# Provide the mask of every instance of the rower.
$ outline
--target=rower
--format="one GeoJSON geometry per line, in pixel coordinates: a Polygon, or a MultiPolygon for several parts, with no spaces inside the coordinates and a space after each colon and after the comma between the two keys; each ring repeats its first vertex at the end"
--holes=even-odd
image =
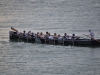
{"type": "Polygon", "coordinates": [[[22,32],[17,32],[17,35],[20,35],[21,33],[22,32]]]}
{"type": "Polygon", "coordinates": [[[91,40],[95,39],[94,38],[94,33],[90,30],[89,29],[91,40]]]}
{"type": "Polygon", "coordinates": [[[35,35],[32,31],[31,37],[35,37],[35,35]]]}
{"type": "Polygon", "coordinates": [[[26,31],[24,29],[23,33],[23,36],[26,37],[26,31]]]}
{"type": "Polygon", "coordinates": [[[29,31],[28,34],[31,35],[31,31],[29,31]]]}
{"type": "Polygon", "coordinates": [[[55,33],[54,32],[53,38],[56,39],[57,38],[57,34],[55,33]]]}
{"type": "Polygon", "coordinates": [[[72,40],[76,39],[75,38],[75,34],[72,34],[72,40]]]}
{"type": "Polygon", "coordinates": [[[55,39],[53,37],[53,36],[50,35],[49,38],[51,40],[55,39]]]}
{"type": "Polygon", "coordinates": [[[47,40],[49,35],[51,35],[47,32],[46,32],[45,37],[47,40]]]}
{"type": "Polygon", "coordinates": [[[41,32],[39,36],[41,37],[39,38],[44,38],[44,34],[41,32]]]}
{"type": "Polygon", "coordinates": [[[68,37],[67,33],[64,33],[63,39],[66,40],[68,40],[69,36],[68,37]]]}
{"type": "Polygon", "coordinates": [[[59,39],[57,40],[62,40],[63,37],[62,36],[61,37],[59,33],[57,38],[59,39]]]}
{"type": "Polygon", "coordinates": [[[37,32],[36,37],[39,38],[39,32],[37,32]]]}
{"type": "Polygon", "coordinates": [[[49,32],[48,35],[48,39],[53,40],[54,38],[52,35],[51,36],[49,32]]]}

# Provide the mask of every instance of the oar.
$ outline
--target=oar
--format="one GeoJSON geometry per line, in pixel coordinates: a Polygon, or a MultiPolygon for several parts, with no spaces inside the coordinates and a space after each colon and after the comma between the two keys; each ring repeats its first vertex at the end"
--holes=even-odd
{"type": "Polygon", "coordinates": [[[20,41],[20,36],[19,34],[18,44],[20,41]]]}
{"type": "Polygon", "coordinates": [[[27,36],[27,42],[28,44],[28,39],[29,39],[27,36]]]}
{"type": "Polygon", "coordinates": [[[19,31],[14,28],[12,26],[11,29],[17,32],[19,31]]]}
{"type": "Polygon", "coordinates": [[[63,47],[64,45],[64,37],[62,41],[63,41],[63,47]]]}
{"type": "Polygon", "coordinates": [[[46,37],[45,39],[45,45],[46,43],[46,37]]]}
{"type": "Polygon", "coordinates": [[[73,47],[74,45],[74,39],[72,39],[73,47]]]}
{"type": "Polygon", "coordinates": [[[55,37],[54,39],[54,46],[55,44],[55,37]]]}
{"type": "Polygon", "coordinates": [[[91,38],[91,39],[96,41],[99,42],[100,42],[100,41],[90,37],[90,36],[83,34],[85,36],[91,38]]]}

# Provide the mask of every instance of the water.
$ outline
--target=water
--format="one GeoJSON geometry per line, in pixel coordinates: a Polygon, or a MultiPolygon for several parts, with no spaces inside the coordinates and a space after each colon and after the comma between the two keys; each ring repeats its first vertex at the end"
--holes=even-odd
{"type": "Polygon", "coordinates": [[[62,35],[66,32],[67,34],[71,35],[74,33],[78,36],[80,36],[86,38],[88,38],[81,34],[89,34],[88,31],[90,28],[95,34],[95,38],[100,38],[100,11],[100,0],[1,0],[0,3],[0,75],[100,75],[100,47],[91,47],[63,46],[48,45],[40,44],[35,44],[20,42],[10,42],[9,40],[9,36],[8,34],[11,29],[10,28],[11,26],[17,29],[22,32],[24,30],[28,31],[30,30],[33,32],[38,33],[36,32],[41,32],[45,33],[47,31],[51,33],[52,34],[55,32],[62,35]]]}

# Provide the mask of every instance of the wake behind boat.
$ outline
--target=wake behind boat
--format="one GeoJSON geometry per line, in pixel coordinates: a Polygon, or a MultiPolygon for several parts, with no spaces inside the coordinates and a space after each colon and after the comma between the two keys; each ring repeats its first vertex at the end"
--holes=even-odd
{"type": "Polygon", "coordinates": [[[33,33],[30,31],[27,33],[24,31],[22,32],[24,33],[18,32],[19,31],[12,27],[10,28],[14,31],[9,31],[9,37],[10,41],[19,41],[17,42],[21,41],[31,43],[38,43],[45,44],[58,45],[69,46],[67,45],[78,46],[100,46],[100,39],[91,39],[93,40],[89,39],[86,39],[75,36],[75,34],[73,34],[72,36],[68,36],[65,32],[64,36],[60,36],[60,33],[58,36],[55,32],[54,35],[50,35],[50,33],[46,32],[46,34],[44,34],[41,32],[42,33],[37,32],[37,34],[33,33]]]}

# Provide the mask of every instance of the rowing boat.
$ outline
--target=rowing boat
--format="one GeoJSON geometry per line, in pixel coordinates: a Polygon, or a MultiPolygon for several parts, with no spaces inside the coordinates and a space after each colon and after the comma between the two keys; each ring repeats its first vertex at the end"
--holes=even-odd
{"type": "Polygon", "coordinates": [[[31,43],[38,43],[45,44],[58,45],[69,46],[67,45],[81,46],[100,46],[100,41],[99,43],[100,39],[95,39],[97,40],[99,41],[97,41],[89,39],[85,39],[81,38],[73,40],[67,40],[61,39],[63,40],[55,39],[51,39],[53,40],[44,38],[32,37],[26,37],[17,35],[17,32],[11,31],[9,31],[9,37],[10,41],[19,41],[17,42],[21,41],[31,43]]]}

